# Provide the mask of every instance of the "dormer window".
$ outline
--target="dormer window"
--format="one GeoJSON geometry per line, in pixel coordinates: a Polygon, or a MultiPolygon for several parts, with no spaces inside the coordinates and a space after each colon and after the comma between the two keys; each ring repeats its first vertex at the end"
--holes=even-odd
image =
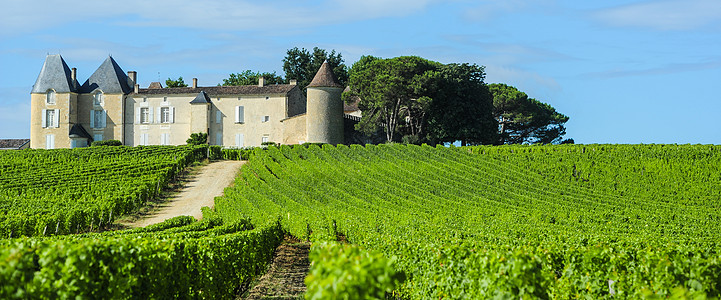
{"type": "Polygon", "coordinates": [[[94,105],[101,105],[103,100],[103,93],[101,91],[97,91],[94,95],[94,105]]]}
{"type": "Polygon", "coordinates": [[[46,93],[46,103],[49,104],[55,104],[56,102],[55,91],[53,90],[48,90],[46,93]]]}

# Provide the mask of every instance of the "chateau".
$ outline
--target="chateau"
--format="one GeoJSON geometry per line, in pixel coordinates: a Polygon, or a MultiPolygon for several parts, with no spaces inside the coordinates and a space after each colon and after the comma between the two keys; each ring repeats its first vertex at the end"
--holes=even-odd
{"type": "Polygon", "coordinates": [[[178,145],[185,144],[191,133],[208,133],[210,144],[231,147],[260,146],[264,141],[285,144],[298,144],[308,142],[338,144],[344,142],[344,106],[341,96],[343,88],[337,81],[327,62],[323,64],[307,88],[307,98],[295,83],[266,85],[261,77],[257,85],[199,87],[195,77],[190,87],[164,88],[156,81],[147,88],[140,88],[137,82],[137,72],[131,71],[125,73],[112,57],[108,57],[92,75],[81,85],[77,81],[75,68],[70,69],[61,55],[48,55],[31,92],[31,132],[30,147],[48,149],[86,147],[93,141],[118,140],[127,146],[146,145],[178,145]]]}

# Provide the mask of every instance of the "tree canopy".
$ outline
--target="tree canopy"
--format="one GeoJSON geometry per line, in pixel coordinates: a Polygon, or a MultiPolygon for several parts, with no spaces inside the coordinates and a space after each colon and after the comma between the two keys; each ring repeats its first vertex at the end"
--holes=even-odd
{"type": "Polygon", "coordinates": [[[312,53],[304,48],[295,47],[288,50],[286,56],[283,60],[283,69],[286,75],[286,79],[296,79],[299,87],[303,90],[311,81],[320,68],[323,62],[327,60],[333,72],[340,84],[345,85],[349,80],[348,69],[345,65],[341,54],[332,49],[329,54],[326,50],[314,47],[312,53]]]}
{"type": "Polygon", "coordinates": [[[569,117],[557,112],[553,107],[548,104],[529,97],[526,93],[520,91],[515,87],[504,84],[490,84],[489,88],[493,96],[493,117],[497,120],[499,133],[498,144],[544,143],[560,142],[561,138],[565,133],[565,128],[564,124],[568,121],[569,117]]]}
{"type": "Polygon", "coordinates": [[[274,72],[270,73],[266,72],[263,73],[259,72],[254,72],[250,70],[246,70],[239,73],[233,73],[229,74],[229,78],[223,80],[222,86],[230,86],[253,85],[257,85],[260,77],[264,77],[265,84],[280,84],[284,83],[284,79],[280,76],[279,76],[274,72]]]}
{"type": "Polygon", "coordinates": [[[359,130],[368,134],[382,129],[386,134],[386,140],[418,143],[425,142],[433,144],[460,140],[469,143],[477,144],[494,142],[496,125],[491,116],[492,107],[490,94],[483,81],[485,76],[483,67],[472,64],[450,64],[446,65],[414,56],[405,56],[387,59],[383,59],[371,56],[364,56],[351,68],[349,84],[352,90],[343,96],[346,100],[353,96],[360,97],[359,107],[363,112],[363,117],[357,126],[359,130]]]}
{"type": "Polygon", "coordinates": [[[188,86],[184,81],[182,76],[177,79],[178,80],[173,80],[170,78],[169,78],[165,81],[166,85],[166,88],[182,87],[186,87],[188,86]]]}

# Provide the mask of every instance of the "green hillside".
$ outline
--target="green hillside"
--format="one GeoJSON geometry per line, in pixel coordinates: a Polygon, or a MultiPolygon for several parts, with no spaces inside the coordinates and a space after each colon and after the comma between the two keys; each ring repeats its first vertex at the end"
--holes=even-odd
{"type": "Polygon", "coordinates": [[[719,199],[721,146],[643,146],[603,145],[436,148],[421,146],[381,145],[361,147],[281,147],[257,152],[245,166],[234,187],[227,189],[225,197],[216,199],[216,210],[226,218],[248,217],[257,222],[282,215],[281,223],[293,235],[314,240],[332,240],[342,235],[350,242],[398,259],[398,268],[409,275],[401,293],[416,298],[487,298],[499,296],[552,298],[603,297],[615,296],[635,298],[654,294],[662,296],[702,293],[718,297],[721,286],[720,226],[719,199]]]}
{"type": "MultiPolygon", "coordinates": [[[[489,298],[554,299],[718,298],[721,291],[721,146],[691,145],[591,145],[469,147],[455,148],[397,145],[320,147],[313,145],[272,147],[254,150],[235,181],[216,202],[215,211],[205,211],[201,223],[183,217],[145,228],[126,231],[0,240],[0,298],[181,298],[228,298],[237,294],[239,286],[261,273],[284,233],[313,241],[307,298],[365,298],[391,296],[414,299],[485,299],[489,298]]],[[[15,168],[30,169],[53,162],[59,170],[80,168],[72,159],[58,159],[74,151],[26,152],[46,155],[15,168]]],[[[190,161],[173,156],[166,164],[181,165],[190,161]]],[[[159,147],[152,152],[181,151],[182,147],[159,147]]],[[[117,167],[121,175],[139,166],[117,167]]],[[[5,206],[13,198],[5,188],[5,206]]],[[[141,161],[149,156],[144,151],[135,155],[141,161]]],[[[135,161],[131,153],[125,160],[135,161]]]]}

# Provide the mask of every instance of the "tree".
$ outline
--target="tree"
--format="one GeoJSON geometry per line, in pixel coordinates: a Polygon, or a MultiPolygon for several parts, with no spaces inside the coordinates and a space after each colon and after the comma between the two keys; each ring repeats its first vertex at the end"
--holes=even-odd
{"type": "Polygon", "coordinates": [[[190,137],[185,142],[189,145],[200,145],[207,144],[208,142],[208,134],[206,133],[191,133],[190,137]]]}
{"type": "Polygon", "coordinates": [[[165,83],[166,83],[166,88],[182,87],[186,87],[188,86],[184,81],[182,76],[177,79],[178,80],[173,80],[170,78],[167,79],[165,83]]]}
{"type": "Polygon", "coordinates": [[[426,92],[432,99],[428,108],[424,141],[432,144],[443,143],[452,143],[456,141],[461,141],[463,145],[472,144],[493,144],[497,139],[497,125],[492,115],[493,103],[491,94],[484,82],[485,74],[485,67],[474,64],[449,64],[441,66],[438,71],[433,73],[422,86],[426,87],[426,92]]]}
{"type": "Polygon", "coordinates": [[[283,60],[283,69],[287,80],[296,79],[299,87],[303,90],[312,80],[320,68],[323,62],[327,60],[333,72],[340,84],[346,85],[349,78],[348,69],[345,64],[340,53],[336,53],[334,49],[329,53],[325,50],[314,46],[312,54],[304,48],[299,49],[295,47],[288,50],[286,56],[283,60]]]}
{"type": "Polygon", "coordinates": [[[271,73],[265,72],[266,73],[254,72],[250,70],[246,70],[239,73],[233,73],[229,74],[229,78],[223,80],[222,86],[230,86],[253,85],[257,85],[260,77],[263,77],[265,84],[280,84],[284,83],[284,79],[276,74],[275,72],[271,73]]]}
{"type": "Polygon", "coordinates": [[[489,88],[493,96],[493,116],[498,121],[499,135],[498,144],[544,143],[559,142],[562,137],[565,133],[565,128],[564,124],[568,121],[568,117],[558,112],[550,105],[529,97],[528,95],[511,86],[504,84],[490,84],[489,88]]]}
{"type": "MultiPolygon", "coordinates": [[[[365,56],[353,65],[350,75],[349,84],[351,91],[343,96],[346,100],[353,96],[360,97],[359,107],[363,112],[364,116],[356,126],[361,131],[367,134],[371,134],[381,129],[386,133],[387,142],[396,141],[404,135],[420,135],[424,121],[424,116],[432,99],[423,94],[424,90],[421,86],[427,76],[433,76],[425,73],[441,67],[439,63],[430,61],[416,56],[405,56],[388,59],[382,59],[370,56],[365,56]]],[[[407,140],[417,140],[414,138],[407,138],[407,140]]]]}

